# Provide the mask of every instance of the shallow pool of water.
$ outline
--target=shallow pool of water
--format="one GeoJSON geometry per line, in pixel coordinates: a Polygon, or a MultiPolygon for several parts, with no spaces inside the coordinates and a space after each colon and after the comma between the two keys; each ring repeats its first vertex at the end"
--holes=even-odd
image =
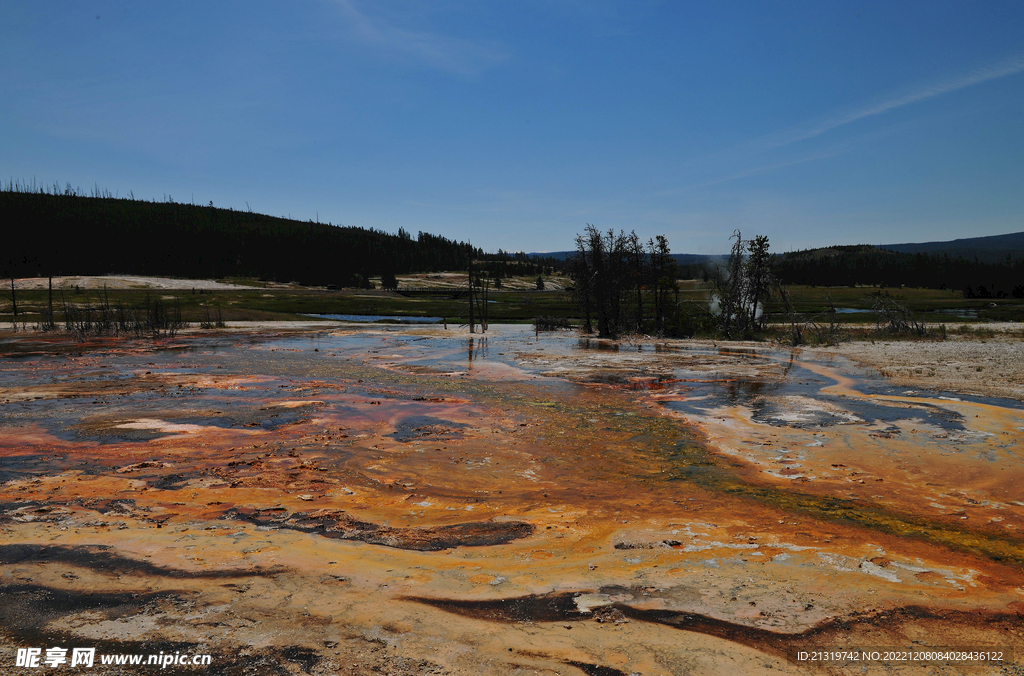
{"type": "Polygon", "coordinates": [[[340,321],[353,322],[415,324],[429,324],[442,323],[445,319],[441,317],[386,316],[382,315],[331,314],[308,314],[307,316],[329,319],[340,321]]]}

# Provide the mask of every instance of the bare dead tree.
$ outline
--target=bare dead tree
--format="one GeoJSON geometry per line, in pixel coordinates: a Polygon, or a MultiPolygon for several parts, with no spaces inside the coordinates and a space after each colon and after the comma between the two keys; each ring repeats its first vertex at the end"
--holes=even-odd
{"type": "Polygon", "coordinates": [[[53,298],[52,275],[48,277],[48,303],[47,316],[44,323],[44,331],[52,331],[56,330],[53,308],[53,298]]]}
{"type": "Polygon", "coordinates": [[[803,344],[804,340],[803,335],[804,331],[804,327],[798,320],[798,316],[792,303],[790,295],[785,287],[780,282],[777,286],[777,288],[785,309],[790,326],[790,344],[794,346],[803,344]]]}
{"type": "Polygon", "coordinates": [[[12,326],[14,331],[17,332],[17,308],[15,284],[15,280],[13,276],[10,277],[12,308],[12,326]]]}
{"type": "Polygon", "coordinates": [[[904,305],[893,300],[887,301],[880,296],[875,296],[872,308],[876,315],[876,329],[881,333],[886,333],[894,335],[912,335],[923,336],[928,333],[926,325],[915,319],[913,312],[904,305]]]}
{"type": "Polygon", "coordinates": [[[469,302],[469,321],[470,333],[475,333],[474,316],[474,305],[473,290],[474,286],[472,262],[469,263],[468,270],[469,302]]]}
{"type": "Polygon", "coordinates": [[[772,287],[771,258],[768,252],[769,245],[767,236],[757,236],[752,240],[745,242],[737,229],[731,237],[734,241],[726,268],[716,267],[711,277],[719,310],[719,329],[726,339],[748,334],[754,330],[763,327],[767,318],[765,308],[772,287]]]}

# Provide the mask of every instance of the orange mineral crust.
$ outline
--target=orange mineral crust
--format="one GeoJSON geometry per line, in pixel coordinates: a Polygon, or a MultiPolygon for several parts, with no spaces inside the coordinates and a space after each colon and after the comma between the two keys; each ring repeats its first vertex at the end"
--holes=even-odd
{"type": "MultiPolygon", "coordinates": [[[[0,629],[4,637],[0,665],[13,665],[17,647],[97,646],[99,651],[212,653],[215,673],[588,674],[854,673],[849,666],[809,664],[798,653],[845,647],[991,647],[1020,652],[1024,627],[1023,408],[1020,402],[893,387],[875,373],[838,358],[756,345],[726,346],[694,341],[599,341],[565,333],[537,334],[517,326],[493,326],[484,336],[437,328],[348,328],[331,331],[192,334],[168,342],[111,340],[89,343],[9,336],[0,365],[0,629]]],[[[861,663],[855,673],[1001,673],[998,666],[861,663]]]]}

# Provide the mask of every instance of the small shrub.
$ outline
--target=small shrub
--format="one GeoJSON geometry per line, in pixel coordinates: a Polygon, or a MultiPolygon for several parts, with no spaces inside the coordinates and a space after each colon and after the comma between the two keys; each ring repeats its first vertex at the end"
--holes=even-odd
{"type": "Polygon", "coordinates": [[[928,332],[925,324],[915,319],[912,312],[904,305],[893,300],[890,300],[879,295],[874,299],[872,308],[876,315],[876,328],[879,333],[897,336],[914,335],[924,337],[928,332]]]}
{"type": "Polygon", "coordinates": [[[535,331],[571,330],[573,327],[568,318],[549,316],[534,317],[533,324],[535,331]]]}

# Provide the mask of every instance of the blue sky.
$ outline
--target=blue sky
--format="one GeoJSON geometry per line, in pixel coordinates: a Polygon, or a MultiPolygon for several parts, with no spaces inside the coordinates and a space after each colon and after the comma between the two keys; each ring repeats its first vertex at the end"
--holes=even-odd
{"type": "Polygon", "coordinates": [[[774,251],[834,244],[923,241],[1024,231],[1024,2],[650,2],[645,0],[309,1],[41,2],[0,0],[0,177],[101,188],[145,198],[173,199],[394,231],[401,226],[470,241],[488,250],[563,250],[586,224],[668,236],[674,252],[721,253],[733,229],[769,236],[774,251]]]}

